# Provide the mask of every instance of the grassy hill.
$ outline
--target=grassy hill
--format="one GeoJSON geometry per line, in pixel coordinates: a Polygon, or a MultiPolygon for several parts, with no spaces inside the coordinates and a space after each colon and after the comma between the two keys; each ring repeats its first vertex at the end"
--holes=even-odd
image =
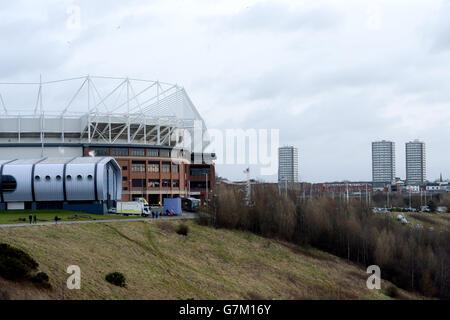
{"type": "MultiPolygon", "coordinates": [[[[366,285],[367,274],[363,268],[331,255],[312,249],[306,249],[283,242],[262,238],[247,232],[214,229],[197,225],[193,221],[185,222],[190,228],[188,236],[178,235],[175,230],[180,221],[148,221],[142,222],[117,222],[96,224],[56,225],[8,228],[0,229],[0,243],[8,243],[26,251],[40,263],[39,268],[50,276],[52,290],[38,289],[31,284],[12,282],[0,279],[0,298],[51,299],[388,299],[383,290],[367,290],[366,285]],[[67,290],[66,285],[67,277],[66,270],[69,265],[78,265],[81,269],[81,290],[67,290]],[[122,272],[127,278],[127,288],[113,286],[104,280],[105,274],[116,271],[122,272]]],[[[415,297],[400,290],[404,299],[415,297]]],[[[383,280],[381,289],[385,289],[391,284],[383,280]]]]}
{"type": "Polygon", "coordinates": [[[8,224],[29,223],[29,217],[30,213],[36,214],[37,221],[38,223],[45,222],[53,222],[56,214],[60,220],[58,221],[79,221],[100,220],[123,219],[129,219],[129,217],[122,216],[118,215],[103,215],[89,214],[71,211],[63,210],[40,210],[36,211],[22,210],[14,210],[10,211],[0,211],[0,224],[8,224]]]}
{"type": "Polygon", "coordinates": [[[420,223],[424,228],[428,228],[432,227],[437,230],[450,230],[450,213],[435,213],[415,212],[417,213],[409,212],[392,212],[391,214],[394,219],[400,214],[404,216],[410,223],[410,226],[415,226],[420,223]]]}

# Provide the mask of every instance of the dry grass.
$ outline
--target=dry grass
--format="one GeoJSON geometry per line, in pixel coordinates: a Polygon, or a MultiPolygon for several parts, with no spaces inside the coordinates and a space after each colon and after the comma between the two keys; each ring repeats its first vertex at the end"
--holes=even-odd
{"type": "Polygon", "coordinates": [[[421,224],[427,228],[432,227],[436,229],[445,230],[450,230],[450,213],[427,213],[423,212],[417,213],[405,212],[407,213],[393,213],[394,218],[399,214],[401,214],[405,216],[407,220],[411,222],[415,225],[416,224],[421,224]]]}
{"type": "MultiPolygon", "coordinates": [[[[0,229],[0,241],[12,244],[29,252],[40,264],[40,269],[49,275],[53,289],[48,291],[39,290],[33,287],[4,281],[0,283],[0,299],[4,295],[14,299],[205,299],[390,299],[380,290],[367,290],[366,285],[367,275],[363,269],[336,257],[313,249],[304,249],[283,242],[268,240],[246,232],[213,229],[188,222],[190,230],[188,236],[182,237],[173,232],[179,222],[153,221],[70,225],[54,225],[29,228],[18,228],[0,229]],[[65,285],[68,276],[65,272],[69,265],[80,265],[82,276],[81,290],[68,290],[65,285]],[[105,274],[116,271],[122,272],[127,278],[127,288],[115,287],[104,280],[105,274]]],[[[403,296],[413,297],[400,290],[403,296]]],[[[382,285],[387,287],[390,283],[383,281],[382,285]]]]}

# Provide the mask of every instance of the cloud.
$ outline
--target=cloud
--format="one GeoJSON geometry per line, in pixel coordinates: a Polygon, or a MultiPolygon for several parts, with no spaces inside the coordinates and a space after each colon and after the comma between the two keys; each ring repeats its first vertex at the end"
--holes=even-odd
{"type": "MultiPolygon", "coordinates": [[[[397,142],[398,174],[404,177],[403,143],[418,137],[428,142],[428,172],[432,179],[445,169],[450,158],[445,137],[450,135],[450,94],[449,9],[448,2],[392,1],[349,1],[344,5],[329,1],[275,1],[239,0],[133,1],[83,1],[52,2],[13,1],[2,4],[0,17],[0,80],[36,81],[42,73],[45,80],[89,74],[138,77],[175,83],[184,86],[210,128],[280,128],[281,144],[293,144],[299,146],[301,178],[312,181],[371,179],[370,142],[379,139],[390,139],[397,142]],[[67,27],[70,6],[80,6],[81,28],[74,30],[67,27]],[[379,14],[379,28],[373,28],[374,11],[379,14]]],[[[232,166],[218,166],[217,171],[220,175],[240,179],[242,170],[232,166]]],[[[17,105],[24,104],[26,99],[17,98],[17,105]]],[[[26,101],[36,101],[34,95],[26,101]]],[[[6,99],[12,103],[10,94],[6,99]]]]}

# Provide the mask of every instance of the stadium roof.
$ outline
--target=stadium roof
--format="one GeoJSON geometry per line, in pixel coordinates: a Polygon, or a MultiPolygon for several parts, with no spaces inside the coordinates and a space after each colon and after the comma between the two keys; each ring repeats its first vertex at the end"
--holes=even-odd
{"type": "MultiPolygon", "coordinates": [[[[8,129],[8,124],[3,121],[4,132],[24,132],[34,125],[28,125],[29,120],[34,120],[36,126],[39,121],[47,123],[47,127],[52,127],[51,132],[68,131],[70,127],[75,128],[81,127],[79,139],[90,142],[94,141],[100,142],[115,143],[117,139],[131,143],[154,143],[162,145],[170,143],[168,136],[174,133],[174,129],[185,129],[192,131],[196,122],[201,124],[202,133],[206,133],[206,126],[204,121],[184,89],[176,84],[140,79],[86,75],[81,77],[47,81],[29,82],[0,82],[0,119],[14,119],[13,123],[23,121],[22,125],[15,125],[8,129]],[[81,125],[65,122],[68,118],[81,121],[81,125]],[[61,125],[54,124],[47,119],[61,119],[61,125]],[[160,130],[164,131],[161,136],[160,130]]],[[[39,130],[34,129],[28,132],[43,132],[43,136],[48,135],[45,131],[44,125],[40,125],[39,130]]]]}

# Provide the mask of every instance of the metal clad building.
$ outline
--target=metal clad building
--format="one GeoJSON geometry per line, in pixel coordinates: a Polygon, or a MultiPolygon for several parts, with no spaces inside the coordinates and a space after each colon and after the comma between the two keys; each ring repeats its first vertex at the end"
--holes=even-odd
{"type": "Polygon", "coordinates": [[[53,204],[53,208],[62,208],[63,204],[69,205],[73,202],[88,204],[99,204],[106,209],[112,205],[112,201],[121,200],[121,171],[117,162],[112,157],[86,157],[84,158],[53,158],[10,160],[0,160],[0,204],[7,208],[10,203],[21,203],[23,208],[27,208],[26,204],[33,208],[38,208],[43,204],[53,204]]]}
{"type": "MultiPolygon", "coordinates": [[[[0,82],[0,159],[26,159],[26,162],[42,158],[113,157],[122,169],[122,181],[120,187],[124,201],[131,201],[136,198],[144,197],[152,204],[159,204],[163,198],[191,196],[203,198],[214,189],[215,174],[213,161],[216,157],[202,153],[201,161],[195,164],[192,158],[194,135],[201,133],[202,151],[209,145],[205,123],[184,89],[175,84],[139,79],[92,76],[85,76],[76,78],[59,80],[21,83],[14,82],[0,82]]],[[[76,166],[72,166],[74,172],[70,172],[71,180],[66,182],[68,191],[74,188],[82,188],[72,197],[81,199],[93,194],[92,188],[84,180],[77,182],[76,166]]],[[[83,176],[93,175],[92,169],[84,168],[83,176]]],[[[42,166],[40,175],[46,176],[46,167],[42,166]]],[[[57,192],[52,196],[56,199],[61,199],[61,194],[57,192]]],[[[61,165],[55,165],[54,170],[61,172],[61,165]]],[[[38,184],[46,181],[39,180],[38,184]]]]}

